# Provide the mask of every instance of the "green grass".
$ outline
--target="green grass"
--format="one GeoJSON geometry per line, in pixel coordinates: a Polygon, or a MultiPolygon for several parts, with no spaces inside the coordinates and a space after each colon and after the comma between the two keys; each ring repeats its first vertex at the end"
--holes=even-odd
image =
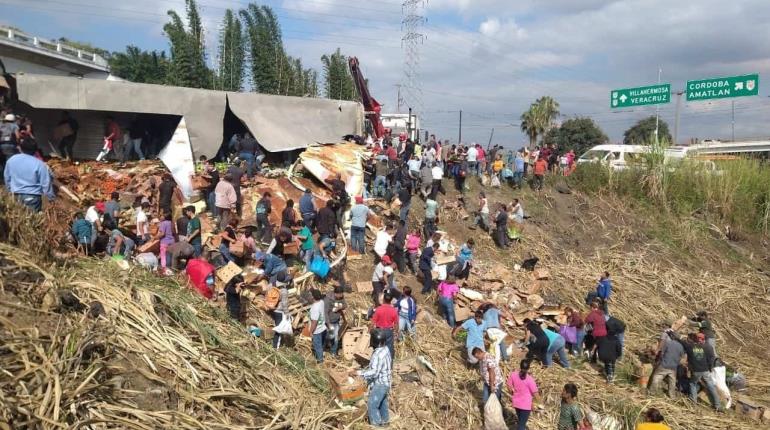
{"type": "Polygon", "coordinates": [[[680,217],[701,219],[708,224],[713,224],[720,228],[727,226],[740,231],[767,234],[770,230],[770,167],[758,160],[745,158],[708,163],[687,159],[681,162],[671,163],[652,155],[637,168],[614,172],[599,164],[580,164],[575,174],[570,177],[571,184],[583,192],[591,193],[610,192],[622,197],[654,206],[658,211],[680,217]]]}

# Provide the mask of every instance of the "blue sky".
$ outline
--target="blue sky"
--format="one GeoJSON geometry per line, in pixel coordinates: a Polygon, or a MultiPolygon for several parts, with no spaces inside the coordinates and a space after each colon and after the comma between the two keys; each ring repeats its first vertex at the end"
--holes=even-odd
{"type": "MultiPolygon", "coordinates": [[[[639,119],[655,113],[655,108],[640,108],[616,112],[609,109],[609,92],[613,89],[656,83],[659,66],[664,82],[671,82],[673,90],[681,90],[687,79],[753,73],[760,73],[760,97],[736,99],[736,137],[769,137],[770,99],[764,81],[770,72],[770,45],[760,41],[770,40],[770,4],[765,0],[734,0],[728,3],[714,0],[474,0],[431,0],[422,11],[428,21],[421,31],[427,36],[420,53],[422,104],[406,100],[423,112],[423,126],[443,137],[456,141],[458,133],[458,110],[463,110],[463,140],[487,142],[492,128],[496,129],[494,142],[517,147],[526,140],[518,129],[518,117],[537,96],[550,95],[561,103],[562,120],[583,115],[592,116],[613,140],[621,139],[623,131],[639,119]]],[[[320,68],[320,56],[340,47],[345,54],[358,56],[374,96],[384,103],[386,112],[397,110],[397,84],[402,83],[401,2],[396,0],[372,2],[349,0],[275,0],[261,3],[273,6],[280,18],[288,54],[301,57],[306,65],[320,68]]],[[[183,12],[183,0],[135,0],[115,4],[96,0],[0,0],[0,21],[41,37],[57,38],[61,36],[118,51],[130,43],[144,49],[168,49],[168,42],[161,32],[168,8],[183,12]]],[[[689,138],[729,138],[731,134],[731,101],[688,103],[682,100],[680,141],[689,138]]],[[[215,56],[216,30],[226,8],[245,8],[248,0],[200,0],[211,58],[215,56]]],[[[660,107],[660,116],[673,127],[675,103],[660,107]]]]}

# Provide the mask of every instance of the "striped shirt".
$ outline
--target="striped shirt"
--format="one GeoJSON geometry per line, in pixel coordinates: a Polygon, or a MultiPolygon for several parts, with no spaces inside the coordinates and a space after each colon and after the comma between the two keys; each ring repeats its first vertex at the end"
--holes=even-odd
{"type": "Polygon", "coordinates": [[[391,384],[392,377],[391,372],[391,359],[390,352],[386,345],[375,349],[371,357],[369,367],[363,371],[359,371],[359,375],[363,377],[370,385],[385,385],[389,387],[391,384]]]}

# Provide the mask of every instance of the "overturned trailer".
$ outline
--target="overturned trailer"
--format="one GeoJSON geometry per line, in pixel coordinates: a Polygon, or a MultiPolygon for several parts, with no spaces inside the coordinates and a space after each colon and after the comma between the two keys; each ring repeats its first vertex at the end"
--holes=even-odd
{"type": "Polygon", "coordinates": [[[337,143],[343,135],[362,133],[364,111],[361,104],[354,102],[248,93],[239,93],[116,81],[97,80],[45,75],[17,74],[11,80],[18,103],[17,111],[30,117],[34,124],[36,137],[44,152],[53,152],[56,146],[55,129],[61,117],[61,112],[66,111],[81,124],[74,150],[75,158],[94,159],[102,148],[105,119],[110,115],[124,128],[133,121],[142,120],[151,128],[150,138],[158,153],[174,176],[184,194],[189,196],[192,191],[190,177],[194,169],[194,160],[201,156],[214,157],[233,133],[249,131],[266,151],[274,153],[296,150],[320,143],[337,143]]]}

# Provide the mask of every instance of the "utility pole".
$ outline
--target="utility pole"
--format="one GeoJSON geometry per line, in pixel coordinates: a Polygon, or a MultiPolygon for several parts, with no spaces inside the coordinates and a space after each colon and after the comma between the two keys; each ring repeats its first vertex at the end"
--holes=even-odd
{"type": "Polygon", "coordinates": [[[411,140],[412,126],[412,109],[410,106],[409,110],[407,124],[407,138],[411,140]]]}
{"type": "Polygon", "coordinates": [[[460,145],[462,141],[462,110],[460,110],[459,113],[459,130],[458,141],[458,145],[460,145]]]}
{"type": "MultiPolygon", "coordinates": [[[[656,105],[656,118],[655,137],[656,143],[658,142],[659,126],[659,105],[656,105]]],[[[660,66],[659,65],[658,74],[658,84],[662,83],[661,82],[661,78],[662,70],[660,66]]]]}
{"type": "Polygon", "coordinates": [[[680,122],[680,117],[681,97],[683,94],[683,90],[675,93],[677,95],[677,99],[675,113],[674,139],[673,145],[678,145],[678,137],[680,122]]]}
{"type": "Polygon", "coordinates": [[[735,142],[735,103],[733,99],[732,104],[732,142],[735,142]]]}
{"type": "Polygon", "coordinates": [[[397,88],[397,113],[401,114],[400,113],[400,108],[402,103],[401,90],[402,85],[401,84],[397,84],[395,85],[397,88]]]}

